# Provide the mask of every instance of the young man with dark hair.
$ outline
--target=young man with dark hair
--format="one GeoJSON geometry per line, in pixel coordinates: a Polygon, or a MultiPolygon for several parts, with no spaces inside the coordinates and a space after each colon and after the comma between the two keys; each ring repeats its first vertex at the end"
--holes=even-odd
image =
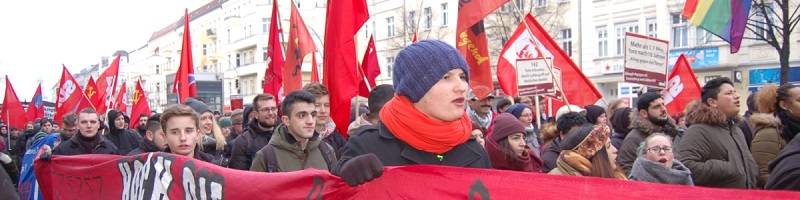
{"type": "Polygon", "coordinates": [[[154,152],[158,152],[163,150],[167,147],[166,136],[162,128],[160,121],[160,114],[156,114],[154,115],[148,118],[148,119],[142,127],[146,128],[145,136],[142,142],[138,148],[131,151],[126,155],[135,155],[143,153],[154,152]]]}
{"type": "Polygon", "coordinates": [[[315,131],[318,132],[323,139],[323,141],[331,145],[335,150],[337,156],[339,156],[341,152],[340,150],[346,145],[346,139],[334,128],[337,126],[330,117],[330,93],[327,88],[327,87],[319,83],[310,83],[303,87],[303,90],[307,91],[313,95],[316,100],[314,104],[317,112],[317,116],[315,116],[315,131]]]}
{"type": "Polygon", "coordinates": [[[78,121],[79,132],[73,137],[59,145],[53,150],[53,155],[71,155],[94,154],[107,154],[118,155],[119,153],[116,146],[110,141],[101,136],[97,131],[100,124],[97,112],[92,108],[86,108],[81,110],[77,117],[78,121]]]}
{"type": "Polygon", "coordinates": [[[630,121],[631,130],[627,135],[623,141],[618,152],[617,161],[620,167],[626,174],[630,174],[635,161],[640,156],[637,156],[637,150],[641,143],[649,136],[654,133],[663,133],[672,138],[674,143],[678,137],[678,132],[676,123],[669,115],[664,104],[664,100],[660,94],[661,93],[650,92],[640,95],[636,104],[636,109],[630,114],[631,122],[630,121]]]}
{"type": "Polygon", "coordinates": [[[692,171],[692,177],[696,186],[723,188],[731,188],[752,189],[756,188],[759,168],[747,146],[742,132],[736,124],[740,122],[739,114],[740,104],[739,97],[730,79],[726,77],[720,77],[706,83],[701,92],[701,103],[697,103],[687,109],[686,122],[691,124],[682,137],[676,144],[676,157],[692,171]]]}
{"type": "Polygon", "coordinates": [[[283,111],[282,121],[285,122],[277,127],[268,145],[264,147],[256,153],[250,171],[267,172],[289,172],[312,168],[323,170],[329,170],[336,162],[336,158],[334,154],[334,148],[330,145],[322,141],[319,132],[315,131],[315,123],[319,121],[316,117],[319,110],[315,104],[316,102],[314,96],[306,90],[296,90],[287,95],[281,105],[283,111]]]}
{"type": "Polygon", "coordinates": [[[79,131],[76,123],[78,116],[72,113],[68,114],[63,116],[62,121],[62,132],[59,133],[59,137],[60,141],[67,141],[71,138],[79,131]]]}
{"type": "MultiPolygon", "coordinates": [[[[255,120],[250,120],[244,129],[242,134],[233,140],[233,144],[229,166],[231,168],[243,170],[249,170],[252,164],[254,157],[258,150],[267,145],[272,137],[274,129],[277,123],[278,110],[276,98],[270,94],[257,94],[252,101],[253,111],[257,115],[255,120]]],[[[247,117],[248,113],[245,112],[244,117],[247,117]]]]}
{"type": "Polygon", "coordinates": [[[162,130],[165,134],[167,146],[163,151],[169,153],[186,156],[211,163],[215,163],[215,161],[211,155],[201,151],[199,145],[200,136],[199,127],[199,117],[191,107],[179,104],[171,106],[165,109],[159,120],[162,130]]]}
{"type": "Polygon", "coordinates": [[[372,89],[369,95],[368,102],[369,113],[365,113],[358,117],[349,125],[348,130],[348,135],[352,135],[355,134],[356,130],[363,126],[372,125],[377,124],[380,119],[379,114],[384,104],[393,98],[395,91],[392,85],[384,84],[383,85],[379,85],[372,89]]]}
{"type": "Polygon", "coordinates": [[[562,150],[561,143],[567,136],[574,128],[582,126],[588,124],[588,123],[584,115],[579,112],[567,112],[567,113],[560,115],[557,120],[557,132],[559,133],[559,137],[557,137],[544,145],[543,149],[547,149],[542,153],[541,157],[544,162],[543,173],[549,173],[551,170],[556,168],[556,162],[562,150]]]}

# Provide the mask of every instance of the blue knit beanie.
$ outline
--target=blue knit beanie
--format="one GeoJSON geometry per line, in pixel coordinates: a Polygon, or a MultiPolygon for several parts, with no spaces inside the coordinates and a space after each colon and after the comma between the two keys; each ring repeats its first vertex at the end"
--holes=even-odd
{"type": "Polygon", "coordinates": [[[448,71],[455,69],[462,69],[466,75],[468,83],[469,81],[469,68],[464,58],[459,51],[449,44],[436,40],[422,40],[408,46],[398,53],[395,59],[393,72],[395,76],[393,83],[397,94],[405,96],[413,103],[417,103],[448,71]]]}
{"type": "Polygon", "coordinates": [[[505,111],[505,113],[509,113],[518,118],[520,117],[525,108],[528,108],[526,104],[521,103],[517,103],[508,107],[505,111]]]}

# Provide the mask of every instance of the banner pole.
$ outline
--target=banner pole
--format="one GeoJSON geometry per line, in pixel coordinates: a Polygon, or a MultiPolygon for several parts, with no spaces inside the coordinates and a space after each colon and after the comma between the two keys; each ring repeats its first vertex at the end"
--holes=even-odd
{"type": "MultiPolygon", "coordinates": [[[[537,42],[533,42],[534,45],[536,49],[540,54],[540,56],[544,61],[548,68],[552,77],[553,77],[555,84],[561,92],[562,93],[562,97],[567,105],[570,105],[569,101],[568,100],[567,95],[565,95],[563,88],[561,85],[560,81],[556,80],[556,78],[553,72],[553,66],[552,62],[547,62],[547,57],[546,59],[544,55],[541,55],[542,53],[540,46],[537,42]]],[[[522,20],[523,23],[526,28],[527,32],[531,35],[532,38],[537,38],[533,35],[532,31],[528,25],[524,15],[522,15],[522,14],[519,7],[514,3],[512,3],[513,7],[515,8],[517,12],[516,12],[522,20]]],[[[567,106],[568,110],[572,113],[572,109],[568,106],[567,106]]]]}
{"type": "Polygon", "coordinates": [[[540,96],[538,95],[534,96],[535,99],[531,99],[535,101],[536,118],[536,124],[539,129],[541,129],[541,111],[539,101],[540,96]]]}

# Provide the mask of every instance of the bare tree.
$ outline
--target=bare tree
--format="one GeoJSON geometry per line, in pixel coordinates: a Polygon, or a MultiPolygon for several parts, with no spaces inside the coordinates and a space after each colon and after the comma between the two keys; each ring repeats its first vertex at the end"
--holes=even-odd
{"type": "Polygon", "coordinates": [[[800,6],[788,0],[754,0],[751,8],[751,12],[747,22],[746,28],[751,31],[755,37],[744,37],[747,39],[763,41],[774,48],[778,52],[780,60],[780,83],[785,85],[788,81],[790,46],[791,42],[790,38],[791,34],[797,26],[800,21],[800,13],[798,13],[800,6]]]}
{"type": "Polygon", "coordinates": [[[547,1],[542,1],[546,5],[537,5],[536,0],[512,0],[487,17],[484,21],[486,23],[487,37],[488,41],[497,41],[501,45],[495,45],[496,43],[490,42],[490,55],[498,55],[517,27],[523,19],[519,14],[525,15],[528,13],[532,14],[547,32],[552,36],[556,36],[559,31],[567,26],[563,16],[566,10],[567,3],[559,3],[553,0],[547,1]],[[512,3],[516,3],[520,9],[519,13],[512,3]]]}
{"type": "Polygon", "coordinates": [[[424,7],[421,1],[417,1],[417,5],[407,5],[406,9],[397,9],[397,16],[402,16],[400,20],[395,20],[395,23],[400,25],[395,27],[396,36],[386,41],[387,49],[392,50],[399,50],[408,45],[410,45],[413,39],[415,29],[417,32],[418,40],[428,39],[439,40],[447,40],[453,38],[445,38],[455,31],[451,30],[444,26],[439,26],[435,25],[438,20],[440,20],[437,12],[434,12],[432,7],[424,7]],[[425,8],[430,9],[430,27],[425,27],[427,20],[424,12],[425,8]],[[411,14],[413,11],[413,17],[411,14]]]}

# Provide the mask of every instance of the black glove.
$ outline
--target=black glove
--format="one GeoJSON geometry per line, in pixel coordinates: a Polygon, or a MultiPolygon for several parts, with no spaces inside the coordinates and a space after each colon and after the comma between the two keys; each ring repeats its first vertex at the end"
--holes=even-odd
{"type": "Polygon", "coordinates": [[[40,157],[41,160],[43,161],[50,162],[51,160],[52,153],[51,151],[47,151],[47,152],[42,153],[40,157]]]}
{"type": "Polygon", "coordinates": [[[354,187],[356,186],[372,180],[381,176],[383,172],[383,165],[375,154],[370,153],[370,154],[361,155],[353,158],[343,164],[337,175],[343,179],[349,186],[354,187]]]}

